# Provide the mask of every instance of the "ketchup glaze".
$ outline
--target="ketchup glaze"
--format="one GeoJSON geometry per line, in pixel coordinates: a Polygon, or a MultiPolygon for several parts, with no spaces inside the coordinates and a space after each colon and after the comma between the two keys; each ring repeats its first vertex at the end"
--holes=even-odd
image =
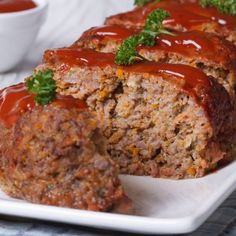
{"type": "Polygon", "coordinates": [[[137,49],[144,49],[151,52],[156,52],[160,51],[168,53],[176,53],[180,55],[183,55],[190,58],[195,58],[212,61],[216,63],[225,64],[231,64],[232,60],[236,60],[236,52],[233,44],[222,38],[216,35],[209,33],[198,31],[190,31],[188,32],[174,32],[176,36],[162,34],[157,37],[155,46],[151,47],[146,47],[142,46],[137,49]]]}
{"type": "Polygon", "coordinates": [[[86,39],[89,37],[93,38],[94,37],[101,39],[103,38],[120,39],[124,39],[136,33],[134,32],[136,31],[117,25],[106,25],[104,26],[98,27],[94,27],[84,32],[80,39],[86,39]]]}
{"type": "MultiPolygon", "coordinates": [[[[34,100],[35,94],[29,94],[27,89],[25,83],[19,83],[21,84],[14,85],[6,88],[0,91],[0,122],[3,123],[6,128],[11,128],[19,118],[21,114],[26,112],[31,111],[37,106],[34,100]]],[[[50,105],[61,108],[71,109],[72,108],[76,108],[80,109],[87,108],[86,102],[74,98],[70,96],[58,96],[50,105]]]]}
{"type": "Polygon", "coordinates": [[[236,24],[235,16],[224,14],[220,12],[214,7],[208,7],[204,8],[200,5],[199,0],[163,0],[157,3],[153,2],[143,7],[137,7],[132,11],[108,17],[106,23],[109,24],[113,24],[113,19],[119,19],[120,23],[124,22],[132,27],[132,25],[138,25],[142,28],[145,23],[146,19],[149,13],[158,8],[164,9],[170,13],[170,17],[167,18],[163,23],[167,26],[181,27],[183,31],[196,30],[200,29],[197,27],[204,23],[213,23],[217,24],[222,27],[226,27],[228,29],[235,30],[236,24]]]}

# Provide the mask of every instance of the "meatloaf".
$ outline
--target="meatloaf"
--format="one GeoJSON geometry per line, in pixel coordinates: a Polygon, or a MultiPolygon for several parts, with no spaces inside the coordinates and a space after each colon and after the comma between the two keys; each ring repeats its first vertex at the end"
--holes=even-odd
{"type": "MultiPolygon", "coordinates": [[[[140,55],[150,61],[153,61],[165,63],[186,64],[200,69],[209,76],[215,77],[227,90],[234,99],[236,84],[236,47],[231,43],[222,38],[211,33],[196,31],[190,32],[174,32],[174,36],[162,34],[157,37],[155,47],[138,47],[137,50],[140,55]]],[[[102,52],[116,53],[119,47],[124,40],[130,36],[136,33],[136,31],[117,25],[107,25],[109,26],[95,27],[85,32],[79,40],[72,45],[73,48],[90,48],[102,52]]]]}
{"type": "Polygon", "coordinates": [[[11,196],[36,203],[98,211],[111,211],[127,213],[131,210],[131,202],[125,195],[118,177],[118,170],[116,164],[111,160],[106,151],[105,140],[101,134],[98,120],[93,112],[89,112],[85,103],[71,97],[58,97],[52,104],[45,106],[35,106],[33,99],[33,95],[29,95],[23,83],[6,89],[1,92],[1,99],[0,124],[1,128],[0,143],[1,143],[0,150],[1,156],[0,163],[1,173],[0,184],[4,191],[11,196]]]}
{"type": "Polygon", "coordinates": [[[123,25],[129,28],[140,28],[144,26],[147,15],[155,9],[160,8],[165,10],[169,12],[171,16],[164,21],[165,28],[169,29],[173,29],[179,31],[188,31],[197,30],[207,32],[212,32],[223,37],[232,42],[236,45],[236,17],[231,15],[227,15],[219,12],[216,8],[210,7],[204,8],[200,6],[199,0],[166,0],[162,1],[154,1],[150,3],[143,7],[138,7],[133,10],[129,12],[118,14],[107,18],[105,23],[111,25],[123,25]]]}
{"type": "Polygon", "coordinates": [[[201,177],[216,167],[223,160],[231,160],[233,153],[232,142],[234,121],[233,110],[230,98],[226,90],[213,77],[207,77],[201,70],[185,65],[160,64],[152,62],[146,62],[127,67],[121,67],[114,64],[114,55],[110,53],[101,53],[86,49],[79,49],[66,48],[62,49],[46,51],[44,58],[44,63],[36,69],[43,70],[49,68],[54,71],[54,78],[57,84],[58,92],[62,95],[69,95],[86,101],[91,110],[103,115],[104,121],[103,134],[108,138],[108,151],[112,157],[119,165],[121,174],[150,175],[155,177],[182,178],[201,177]]]}

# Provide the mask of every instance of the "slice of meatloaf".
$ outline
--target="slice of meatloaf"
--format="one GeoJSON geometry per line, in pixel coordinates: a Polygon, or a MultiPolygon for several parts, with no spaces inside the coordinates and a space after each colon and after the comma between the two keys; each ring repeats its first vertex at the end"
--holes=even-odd
{"type": "MultiPolygon", "coordinates": [[[[209,76],[215,77],[227,90],[233,98],[235,97],[236,79],[236,47],[232,44],[224,39],[211,33],[196,31],[190,32],[174,32],[176,36],[161,34],[156,40],[156,45],[153,47],[138,47],[137,50],[139,54],[148,60],[165,63],[184,64],[196,67],[204,71],[209,76]]],[[[115,25],[109,25],[111,26],[96,27],[89,30],[84,33],[81,38],[72,45],[73,48],[90,48],[102,52],[109,52],[116,53],[122,42],[128,37],[136,33],[136,32],[121,26],[115,25]]]]}
{"type": "Polygon", "coordinates": [[[131,208],[131,202],[125,195],[118,177],[118,169],[116,165],[107,154],[104,137],[100,133],[99,123],[96,114],[87,110],[85,103],[71,97],[58,97],[57,100],[50,105],[44,106],[36,106],[20,114],[16,111],[22,110],[19,108],[27,108],[28,101],[33,101],[32,95],[27,94],[27,91],[21,85],[17,85],[4,90],[1,95],[5,97],[1,104],[1,108],[0,112],[1,124],[0,149],[1,157],[0,161],[1,167],[1,186],[6,193],[13,197],[24,199],[31,202],[36,203],[98,211],[113,211],[123,213],[128,213],[131,208]],[[2,111],[8,109],[8,118],[2,115],[2,111]],[[12,102],[15,96],[19,96],[17,102],[12,102]],[[11,127],[6,128],[6,123],[11,123],[11,127]],[[15,119],[13,123],[7,118],[15,119]],[[19,115],[17,119],[14,118],[19,115]]]}
{"type": "Polygon", "coordinates": [[[118,14],[107,18],[105,23],[111,25],[123,25],[129,28],[140,28],[144,26],[147,16],[150,13],[157,8],[163,9],[169,12],[171,16],[164,21],[165,28],[172,29],[179,31],[187,31],[198,30],[206,32],[212,32],[223,37],[232,42],[236,45],[236,16],[228,15],[219,12],[216,8],[210,7],[204,8],[199,4],[199,0],[164,0],[158,2],[154,1],[147,5],[143,7],[138,7],[133,10],[129,12],[118,14]]]}
{"type": "Polygon", "coordinates": [[[104,117],[103,133],[108,138],[108,150],[114,160],[119,164],[121,173],[140,175],[151,175],[157,177],[178,178],[199,177],[214,169],[221,160],[229,160],[232,156],[232,137],[234,121],[232,105],[227,91],[211,77],[207,77],[204,73],[197,69],[186,65],[161,64],[148,62],[126,67],[121,67],[114,65],[114,54],[95,52],[91,50],[79,50],[68,48],[64,49],[46,51],[44,58],[45,64],[41,65],[37,70],[43,70],[47,68],[54,70],[54,78],[58,87],[58,92],[63,95],[71,95],[77,98],[85,99],[89,107],[104,117]]]}

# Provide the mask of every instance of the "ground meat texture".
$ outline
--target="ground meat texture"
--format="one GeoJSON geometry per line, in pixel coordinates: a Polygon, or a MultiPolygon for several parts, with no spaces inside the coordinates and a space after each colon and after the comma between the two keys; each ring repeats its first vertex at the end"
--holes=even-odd
{"type": "MultiPolygon", "coordinates": [[[[217,79],[219,83],[223,85],[230,94],[233,99],[235,99],[236,77],[236,50],[235,46],[224,39],[211,33],[196,31],[192,31],[190,32],[174,32],[175,36],[165,35],[159,35],[156,41],[156,45],[153,47],[138,47],[137,50],[141,56],[150,61],[154,61],[163,63],[182,64],[193,66],[200,69],[209,76],[212,76],[217,79]]],[[[127,37],[136,33],[136,32],[121,26],[114,25],[112,26],[95,27],[85,32],[80,39],[73,44],[71,48],[89,48],[101,52],[116,53],[118,50],[121,44],[127,37]]]]}
{"type": "Polygon", "coordinates": [[[119,67],[113,64],[112,55],[85,50],[73,52],[67,61],[71,49],[61,49],[63,50],[48,51],[44,58],[46,64],[42,65],[38,69],[52,68],[55,72],[55,78],[58,88],[58,92],[64,95],[71,95],[77,98],[85,99],[89,107],[104,117],[103,133],[108,138],[108,151],[112,157],[119,165],[122,174],[149,175],[156,177],[179,178],[199,177],[216,168],[219,161],[225,159],[229,159],[233,156],[232,141],[232,134],[234,123],[233,110],[229,95],[223,87],[214,79],[206,76],[200,70],[184,65],[177,65],[150,63],[142,63],[128,67],[119,67]],[[73,55],[75,60],[73,65],[73,55]]]}
{"type": "Polygon", "coordinates": [[[2,171],[1,178],[1,184],[5,192],[13,197],[24,199],[31,202],[36,203],[98,211],[113,211],[127,213],[131,208],[131,201],[125,196],[118,177],[118,170],[116,165],[109,157],[105,149],[105,141],[99,130],[95,114],[86,110],[68,109],[58,108],[50,105],[43,107],[37,107],[31,112],[25,112],[11,129],[1,128],[3,136],[1,134],[1,167],[2,171]]]}
{"type": "Polygon", "coordinates": [[[165,28],[180,31],[190,31],[195,30],[214,33],[232,42],[236,45],[236,17],[234,16],[221,13],[215,8],[211,7],[204,8],[200,6],[199,0],[167,0],[156,2],[154,1],[147,5],[143,7],[138,7],[131,11],[111,16],[106,19],[105,24],[112,25],[123,25],[129,28],[142,28],[144,25],[148,14],[154,10],[158,8],[164,9],[170,13],[170,17],[164,21],[165,28]]]}

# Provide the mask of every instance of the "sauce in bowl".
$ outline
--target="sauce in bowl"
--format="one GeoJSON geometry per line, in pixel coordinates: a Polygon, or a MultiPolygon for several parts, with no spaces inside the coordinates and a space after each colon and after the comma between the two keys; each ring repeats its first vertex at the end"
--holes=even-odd
{"type": "Polygon", "coordinates": [[[34,1],[30,0],[0,0],[0,13],[7,13],[23,11],[32,9],[37,7],[36,3],[34,1]]]}

